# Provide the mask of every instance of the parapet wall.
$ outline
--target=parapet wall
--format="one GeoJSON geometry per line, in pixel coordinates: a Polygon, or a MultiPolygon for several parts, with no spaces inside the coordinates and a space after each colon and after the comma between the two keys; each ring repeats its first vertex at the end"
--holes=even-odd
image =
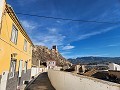
{"type": "Polygon", "coordinates": [[[53,70],[48,70],[48,76],[53,86],[56,90],[120,90],[120,85],[118,84],[117,84],[110,82],[105,81],[93,78],[85,76],[73,74],[68,72],[57,71],[53,70]]]}
{"type": "Polygon", "coordinates": [[[31,70],[31,76],[35,76],[43,72],[47,72],[47,68],[42,68],[36,67],[32,67],[31,70]]]}

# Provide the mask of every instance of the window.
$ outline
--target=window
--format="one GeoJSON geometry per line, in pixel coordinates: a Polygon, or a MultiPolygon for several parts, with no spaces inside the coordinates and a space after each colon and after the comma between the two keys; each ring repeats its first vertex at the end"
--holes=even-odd
{"type": "Polygon", "coordinates": [[[25,60],[24,69],[24,73],[27,73],[27,66],[28,62],[26,61],[25,60]]]}
{"type": "Polygon", "coordinates": [[[17,44],[18,32],[18,31],[14,25],[13,24],[11,36],[11,41],[16,44],[17,44]]]}
{"type": "Polygon", "coordinates": [[[16,66],[16,60],[11,60],[11,61],[10,67],[9,78],[13,78],[15,74],[16,66]]]}
{"type": "Polygon", "coordinates": [[[24,51],[27,51],[27,42],[28,41],[24,40],[24,51]]]}
{"type": "Polygon", "coordinates": [[[32,54],[32,46],[30,45],[29,53],[32,54]]]}
{"type": "Polygon", "coordinates": [[[117,71],[117,67],[115,67],[116,72],[117,71]]]}

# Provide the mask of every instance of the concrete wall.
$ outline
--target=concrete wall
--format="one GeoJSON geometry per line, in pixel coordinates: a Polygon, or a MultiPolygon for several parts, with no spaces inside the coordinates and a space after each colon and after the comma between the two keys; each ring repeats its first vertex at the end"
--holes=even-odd
{"type": "Polygon", "coordinates": [[[80,75],[76,75],[71,73],[65,72],[60,71],[48,70],[48,75],[51,82],[53,86],[56,90],[120,90],[120,85],[113,83],[105,81],[100,80],[93,78],[80,75]]]}
{"type": "Polygon", "coordinates": [[[42,68],[32,67],[31,70],[31,76],[35,76],[39,74],[39,73],[46,72],[47,72],[47,68],[42,68]]]}
{"type": "Polygon", "coordinates": [[[26,73],[25,74],[23,69],[22,74],[22,75],[20,83],[20,87],[21,86],[25,83],[22,82],[26,81],[30,81],[31,79],[31,69],[28,69],[26,73]]]}
{"type": "Polygon", "coordinates": [[[24,81],[29,81],[31,77],[31,69],[30,70],[29,68],[25,74],[23,69],[21,78],[18,78],[18,72],[15,72],[15,76],[13,78],[9,78],[9,74],[5,74],[3,75],[2,73],[1,86],[1,90],[17,90],[17,86],[19,85],[21,87],[22,86],[24,81]],[[6,75],[7,75],[7,76],[6,77],[6,75]],[[5,81],[5,79],[6,79],[6,80],[5,81]]]}
{"type": "Polygon", "coordinates": [[[59,71],[63,68],[61,67],[56,66],[52,69],[55,70],[59,70],[59,71]]]}
{"type": "Polygon", "coordinates": [[[7,82],[6,90],[17,90],[18,80],[18,72],[16,72],[14,77],[10,79],[9,80],[9,76],[7,82]]]}
{"type": "Polygon", "coordinates": [[[7,84],[6,89],[7,90],[17,90],[17,87],[18,83],[19,83],[21,87],[23,85],[23,81],[29,81],[31,77],[31,70],[29,68],[25,74],[23,69],[22,74],[22,75],[19,82],[18,78],[18,72],[15,73],[15,77],[11,78],[10,80],[8,76],[7,84]]]}

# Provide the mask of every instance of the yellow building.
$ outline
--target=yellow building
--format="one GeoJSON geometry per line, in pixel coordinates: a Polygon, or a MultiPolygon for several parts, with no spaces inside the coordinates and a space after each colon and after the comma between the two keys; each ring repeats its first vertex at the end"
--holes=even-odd
{"type": "Polygon", "coordinates": [[[15,88],[15,84],[13,87],[10,86],[12,84],[12,83],[11,82],[16,83],[12,81],[14,81],[18,82],[17,85],[19,85],[21,84],[21,80],[24,81],[21,79],[25,79],[25,77],[27,77],[27,79],[29,79],[28,76],[25,76],[25,74],[28,75],[29,73],[30,76],[30,72],[32,61],[32,50],[33,44],[29,37],[20,23],[11,6],[5,3],[3,8],[2,17],[0,23],[0,79],[1,81],[2,73],[8,72],[8,76],[7,80],[7,90],[11,90],[11,89],[9,89],[14,87],[15,88]],[[10,85],[8,82],[10,82],[10,85]],[[27,72],[28,74],[26,74],[27,72]]]}

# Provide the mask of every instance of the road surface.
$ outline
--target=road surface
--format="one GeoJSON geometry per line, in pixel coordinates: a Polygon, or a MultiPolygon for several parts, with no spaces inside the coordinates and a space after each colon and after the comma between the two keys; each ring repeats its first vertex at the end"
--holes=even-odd
{"type": "Polygon", "coordinates": [[[36,80],[31,83],[25,90],[55,90],[53,86],[52,86],[47,74],[47,72],[45,72],[41,74],[36,78],[36,80]]]}

